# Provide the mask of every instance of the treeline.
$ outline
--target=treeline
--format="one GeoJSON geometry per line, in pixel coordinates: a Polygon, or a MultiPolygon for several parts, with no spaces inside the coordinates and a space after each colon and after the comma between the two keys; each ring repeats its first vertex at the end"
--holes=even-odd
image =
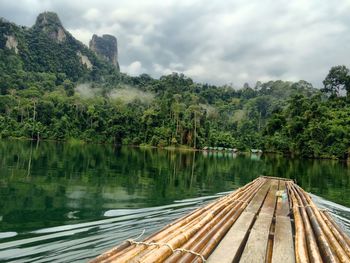
{"type": "Polygon", "coordinates": [[[118,79],[95,83],[89,86],[90,91],[101,91],[91,96],[72,89],[76,84],[66,80],[59,80],[51,74],[40,73],[39,81],[35,74],[25,82],[26,88],[17,87],[5,89],[0,97],[0,134],[2,138],[15,137],[62,140],[77,139],[90,142],[139,145],[144,144],[161,147],[184,145],[195,148],[210,146],[230,147],[245,150],[252,148],[260,148],[267,151],[297,154],[308,157],[344,158],[348,157],[350,134],[350,107],[346,97],[337,96],[343,87],[337,87],[339,92],[330,92],[332,96],[327,96],[304,81],[295,82],[272,81],[265,83],[257,83],[254,88],[246,84],[243,88],[237,89],[227,86],[218,87],[194,82],[189,78],[175,73],[156,80],[147,75],[136,77],[123,76],[123,80],[118,79]],[[151,100],[144,101],[137,97],[131,100],[125,100],[122,94],[113,96],[114,92],[120,90],[136,89],[146,94],[151,94],[151,100]]]}
{"type": "Polygon", "coordinates": [[[318,158],[338,158],[345,159],[350,157],[350,77],[349,70],[344,66],[331,67],[331,69],[323,82],[324,86],[321,93],[316,94],[308,98],[300,94],[293,96],[289,99],[286,107],[272,115],[265,128],[263,135],[265,139],[264,147],[268,150],[295,154],[307,157],[318,158]]]}

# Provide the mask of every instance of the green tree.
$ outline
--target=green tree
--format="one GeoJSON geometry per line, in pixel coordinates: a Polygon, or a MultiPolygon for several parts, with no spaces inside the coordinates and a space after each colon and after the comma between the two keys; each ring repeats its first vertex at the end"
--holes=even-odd
{"type": "Polygon", "coordinates": [[[340,66],[336,66],[331,68],[328,74],[323,82],[324,88],[321,90],[326,93],[330,93],[333,96],[339,96],[341,90],[345,90],[349,96],[350,92],[350,77],[349,70],[346,66],[342,65],[340,66]]]}

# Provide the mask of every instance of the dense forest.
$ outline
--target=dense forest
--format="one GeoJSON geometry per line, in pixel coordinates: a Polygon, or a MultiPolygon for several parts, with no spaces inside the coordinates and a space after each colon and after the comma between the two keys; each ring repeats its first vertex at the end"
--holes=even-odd
{"type": "Polygon", "coordinates": [[[191,78],[175,73],[155,79],[146,74],[134,77],[121,73],[87,49],[67,32],[65,43],[57,43],[37,23],[31,28],[19,27],[4,20],[0,20],[0,138],[28,138],[36,140],[48,139],[57,140],[77,140],[89,142],[132,145],[173,146],[185,146],[199,149],[205,146],[215,146],[235,148],[246,150],[253,148],[259,148],[267,152],[277,152],[315,158],[348,158],[350,154],[350,71],[344,66],[333,67],[325,78],[322,89],[313,88],[311,84],[302,80],[294,83],[280,80],[262,83],[258,81],[253,88],[246,84],[242,87],[220,86],[196,83],[191,78]],[[89,68],[74,58],[79,51],[91,60],[93,67],[89,68]],[[16,37],[18,48],[7,48],[8,35],[16,37]]]}

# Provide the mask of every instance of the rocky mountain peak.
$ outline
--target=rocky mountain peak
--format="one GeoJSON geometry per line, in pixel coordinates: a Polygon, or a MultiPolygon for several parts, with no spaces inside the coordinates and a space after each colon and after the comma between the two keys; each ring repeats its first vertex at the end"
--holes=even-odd
{"type": "Polygon", "coordinates": [[[63,27],[61,22],[57,14],[53,12],[44,12],[39,14],[36,20],[35,26],[37,27],[41,27],[42,28],[50,26],[63,27]]]}
{"type": "Polygon", "coordinates": [[[89,44],[90,49],[96,53],[98,55],[114,65],[115,67],[119,69],[118,58],[118,53],[117,40],[114,36],[106,34],[102,35],[102,37],[100,37],[94,34],[89,44]]]}
{"type": "Polygon", "coordinates": [[[37,18],[35,23],[34,28],[44,32],[52,39],[58,43],[63,42],[66,40],[66,35],[65,30],[57,14],[53,12],[46,12],[39,14],[37,18]]]}

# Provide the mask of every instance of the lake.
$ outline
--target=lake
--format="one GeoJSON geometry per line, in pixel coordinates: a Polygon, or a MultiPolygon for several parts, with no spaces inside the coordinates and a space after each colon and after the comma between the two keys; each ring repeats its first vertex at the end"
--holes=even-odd
{"type": "Polygon", "coordinates": [[[198,207],[234,190],[261,175],[277,176],[295,179],[299,185],[312,194],[315,201],[319,206],[327,208],[334,214],[341,227],[346,231],[350,231],[350,163],[326,160],[308,160],[294,159],[277,156],[238,155],[230,153],[212,153],[124,147],[119,148],[109,145],[75,144],[51,142],[11,141],[0,140],[0,261],[37,262],[84,262],[111,248],[124,240],[137,237],[145,230],[144,237],[198,207]]]}

